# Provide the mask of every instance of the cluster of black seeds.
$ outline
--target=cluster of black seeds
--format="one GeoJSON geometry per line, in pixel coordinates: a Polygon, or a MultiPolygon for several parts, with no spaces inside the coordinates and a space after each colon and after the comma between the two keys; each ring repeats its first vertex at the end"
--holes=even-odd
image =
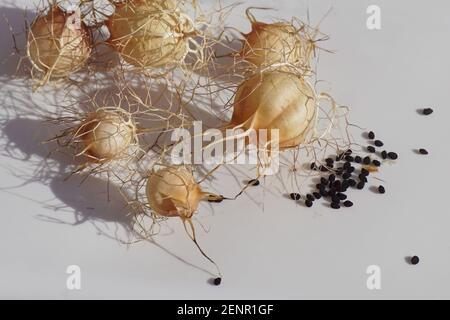
{"type": "MultiPolygon", "coordinates": [[[[366,148],[367,153],[364,155],[355,155],[350,149],[333,157],[326,158],[323,164],[311,163],[310,169],[323,172],[319,183],[317,183],[314,190],[303,197],[298,193],[291,193],[290,198],[297,201],[303,200],[306,207],[312,207],[317,199],[324,199],[330,203],[330,207],[334,209],[339,209],[342,207],[353,207],[353,202],[348,199],[347,191],[351,189],[363,190],[368,183],[370,175],[370,171],[365,168],[370,167],[381,167],[382,161],[387,159],[394,160],[398,159],[397,153],[384,150],[380,151],[376,149],[385,145],[381,140],[375,140],[375,133],[371,131],[367,135],[370,144],[366,148]]],[[[375,188],[381,194],[386,193],[385,187],[380,185],[375,188]]]]}

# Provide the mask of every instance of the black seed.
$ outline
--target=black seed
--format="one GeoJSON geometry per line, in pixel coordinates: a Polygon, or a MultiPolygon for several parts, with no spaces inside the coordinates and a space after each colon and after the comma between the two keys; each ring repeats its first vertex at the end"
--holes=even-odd
{"type": "Polygon", "coordinates": [[[319,184],[316,184],[316,189],[319,189],[323,187],[324,185],[323,186],[320,182],[319,184]]]}
{"type": "Polygon", "coordinates": [[[361,182],[367,183],[366,182],[368,181],[367,176],[365,176],[362,174],[361,173],[358,177],[360,181],[361,182]]]}
{"type": "Polygon", "coordinates": [[[319,192],[321,196],[325,197],[328,196],[328,192],[324,189],[321,189],[319,192]]]}
{"type": "Polygon", "coordinates": [[[375,153],[376,151],[376,149],[372,146],[367,146],[367,151],[371,153],[375,153]]]}
{"type": "Polygon", "coordinates": [[[219,277],[217,278],[215,278],[214,281],[214,285],[219,286],[221,283],[222,279],[219,277]]]}
{"type": "Polygon", "coordinates": [[[351,177],[351,173],[347,172],[345,172],[342,176],[342,178],[346,180],[350,178],[351,177]]]}
{"type": "Polygon", "coordinates": [[[365,182],[364,181],[360,181],[357,185],[356,188],[360,190],[364,188],[365,184],[365,182]]]}
{"type": "Polygon", "coordinates": [[[368,134],[368,138],[372,140],[375,138],[375,135],[373,131],[370,131],[368,134]]]}
{"type": "Polygon", "coordinates": [[[342,168],[345,170],[349,170],[347,169],[351,167],[351,163],[349,162],[345,162],[342,168]]]}
{"type": "Polygon", "coordinates": [[[425,149],[421,148],[420,150],[419,148],[419,153],[423,155],[427,155],[428,153],[429,152],[425,149]]]}
{"type": "Polygon", "coordinates": [[[356,185],[356,181],[353,179],[349,179],[348,182],[349,186],[353,187],[354,186],[356,185]]]}
{"type": "Polygon", "coordinates": [[[369,156],[366,156],[363,160],[363,164],[368,165],[370,164],[371,160],[369,156]]]}
{"type": "Polygon", "coordinates": [[[433,113],[433,109],[431,108],[427,108],[423,109],[422,113],[425,115],[429,115],[433,113]]]}
{"type": "Polygon", "coordinates": [[[328,166],[332,167],[334,163],[334,160],[332,158],[328,158],[324,161],[326,162],[328,166]]]}
{"type": "Polygon", "coordinates": [[[307,207],[312,207],[313,203],[311,200],[307,200],[306,199],[305,204],[307,207]]]}
{"type": "Polygon", "coordinates": [[[370,172],[366,169],[364,168],[361,169],[361,174],[364,176],[368,176],[370,172]]]}
{"type": "Polygon", "coordinates": [[[337,181],[334,181],[332,186],[336,189],[339,189],[341,186],[341,181],[339,180],[335,180],[337,181]]]}
{"type": "Polygon", "coordinates": [[[316,163],[312,162],[314,163],[311,163],[310,168],[312,170],[316,170],[317,168],[316,163]]]}
{"type": "Polygon", "coordinates": [[[253,179],[249,181],[248,184],[248,185],[253,186],[259,186],[260,184],[259,180],[255,179],[253,179]]]}
{"type": "Polygon", "coordinates": [[[420,261],[420,260],[418,256],[414,256],[410,258],[410,263],[413,265],[417,265],[420,261]]]}
{"type": "Polygon", "coordinates": [[[353,206],[353,202],[349,200],[347,200],[343,203],[345,207],[352,207],[353,206]]]}
{"type": "Polygon", "coordinates": [[[352,173],[356,170],[355,169],[353,166],[349,166],[351,167],[347,168],[346,172],[351,173],[352,173]]]}
{"type": "Polygon", "coordinates": [[[345,158],[346,161],[349,162],[353,162],[354,161],[354,157],[350,155],[347,155],[345,158]]]}
{"type": "Polygon", "coordinates": [[[381,147],[385,144],[383,142],[379,140],[375,140],[374,142],[375,146],[380,147],[381,147]]]}
{"type": "Polygon", "coordinates": [[[349,180],[346,180],[342,181],[341,189],[347,189],[349,186],[349,180]]]}
{"type": "Polygon", "coordinates": [[[381,152],[381,155],[382,159],[386,159],[387,157],[387,153],[385,150],[381,152]]]}
{"type": "Polygon", "coordinates": [[[361,163],[362,159],[360,156],[355,156],[354,161],[357,163],[361,163]]]}
{"type": "Polygon", "coordinates": [[[334,182],[336,178],[337,177],[333,174],[331,174],[328,178],[328,179],[330,182],[334,182]]]}
{"type": "Polygon", "coordinates": [[[345,151],[344,154],[346,156],[351,155],[352,154],[352,150],[350,149],[349,149],[345,151]]]}
{"type": "Polygon", "coordinates": [[[381,194],[384,194],[385,193],[385,189],[381,184],[378,188],[378,192],[381,194]]]}
{"type": "Polygon", "coordinates": [[[315,200],[315,197],[311,194],[307,194],[306,197],[308,200],[313,201],[315,200]]]}
{"type": "Polygon", "coordinates": [[[344,170],[342,167],[341,167],[337,169],[335,173],[335,174],[339,176],[342,175],[342,174],[344,170]]]}
{"type": "Polygon", "coordinates": [[[344,156],[345,156],[344,153],[342,153],[336,156],[336,161],[341,161],[344,156]]]}
{"type": "Polygon", "coordinates": [[[325,166],[321,166],[320,169],[321,172],[324,172],[330,170],[325,166]]]}
{"type": "Polygon", "coordinates": [[[340,209],[340,204],[338,203],[332,202],[330,206],[331,208],[336,209],[340,209]]]}
{"type": "Polygon", "coordinates": [[[328,179],[327,179],[324,177],[322,177],[321,180],[320,179],[322,185],[326,185],[328,183],[328,179]]]}
{"type": "Polygon", "coordinates": [[[337,195],[337,194],[331,197],[332,204],[333,203],[340,203],[340,200],[338,196],[337,195]]]}
{"type": "Polygon", "coordinates": [[[396,160],[398,157],[397,153],[393,152],[388,152],[387,154],[388,158],[393,159],[391,160],[396,160]]]}
{"type": "Polygon", "coordinates": [[[377,167],[381,166],[381,162],[377,160],[373,160],[372,163],[373,165],[377,167]]]}
{"type": "Polygon", "coordinates": [[[301,199],[301,195],[298,193],[292,193],[291,192],[290,197],[292,200],[296,200],[297,201],[301,199]]]}
{"type": "Polygon", "coordinates": [[[328,191],[328,196],[333,197],[335,196],[336,192],[336,190],[334,189],[332,189],[328,191]]]}
{"type": "Polygon", "coordinates": [[[318,192],[314,192],[313,194],[316,199],[320,199],[322,197],[320,193],[318,192]]]}
{"type": "Polygon", "coordinates": [[[343,201],[341,200],[345,200],[347,199],[347,195],[346,195],[343,193],[337,193],[336,195],[339,199],[339,200],[343,201]]]}

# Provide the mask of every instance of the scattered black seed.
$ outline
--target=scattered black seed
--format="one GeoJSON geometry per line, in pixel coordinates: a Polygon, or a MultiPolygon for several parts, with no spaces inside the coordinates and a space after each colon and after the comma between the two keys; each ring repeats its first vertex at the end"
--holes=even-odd
{"type": "Polygon", "coordinates": [[[327,158],[325,161],[328,166],[332,167],[334,163],[334,160],[331,158],[327,158]]]}
{"type": "Polygon", "coordinates": [[[360,182],[364,182],[364,183],[368,182],[367,176],[365,176],[361,174],[358,176],[358,177],[360,181],[360,182]]]}
{"type": "Polygon", "coordinates": [[[336,209],[340,209],[340,204],[335,202],[332,202],[330,206],[332,207],[330,208],[336,209]]]}
{"type": "Polygon", "coordinates": [[[311,194],[307,194],[306,197],[308,200],[313,201],[315,200],[315,197],[311,194]]]}
{"type": "Polygon", "coordinates": [[[342,175],[342,174],[344,170],[342,167],[341,167],[337,169],[335,173],[335,174],[339,176],[342,175]]]}
{"type": "Polygon", "coordinates": [[[330,197],[334,197],[336,194],[336,190],[334,189],[330,189],[328,192],[328,196],[330,197]]]}
{"type": "Polygon", "coordinates": [[[322,185],[327,185],[329,180],[324,177],[321,177],[321,181],[320,179],[322,185]]]}
{"type": "Polygon", "coordinates": [[[351,166],[348,168],[347,168],[346,172],[350,173],[350,174],[354,172],[355,171],[355,167],[351,166]]]}
{"type": "Polygon", "coordinates": [[[433,109],[431,108],[425,108],[425,110],[424,108],[422,112],[423,114],[424,115],[429,115],[433,113],[433,109]]]}
{"type": "Polygon", "coordinates": [[[381,194],[384,194],[385,193],[385,189],[381,184],[378,188],[378,192],[381,194]]]}
{"type": "Polygon", "coordinates": [[[328,179],[330,182],[334,182],[336,178],[337,177],[333,174],[331,174],[328,178],[328,179]]]}
{"type": "Polygon", "coordinates": [[[387,157],[387,153],[385,150],[381,152],[381,155],[382,159],[386,159],[387,157]]]}
{"type": "Polygon", "coordinates": [[[368,138],[372,140],[375,138],[375,135],[373,131],[370,131],[368,134],[368,138]]]}
{"type": "Polygon", "coordinates": [[[371,160],[369,156],[366,156],[363,160],[363,164],[368,165],[370,164],[371,160]]]}
{"type": "Polygon", "coordinates": [[[419,257],[417,256],[413,256],[412,258],[411,256],[410,263],[413,265],[417,265],[420,261],[419,257]]]}
{"type": "Polygon", "coordinates": [[[349,180],[344,180],[343,182],[342,180],[341,189],[347,189],[349,186],[349,180]]]}
{"type": "Polygon", "coordinates": [[[259,186],[260,184],[259,180],[257,179],[253,179],[249,181],[248,184],[248,185],[253,186],[259,186]]]}
{"type": "Polygon", "coordinates": [[[376,149],[372,146],[367,146],[367,151],[371,153],[375,153],[376,151],[376,149]]]}
{"type": "Polygon", "coordinates": [[[313,195],[316,199],[320,199],[322,197],[320,193],[318,192],[314,192],[313,195]]]}
{"type": "Polygon", "coordinates": [[[316,163],[312,162],[314,163],[311,163],[310,168],[312,170],[316,170],[317,168],[316,163]]]}
{"type": "Polygon", "coordinates": [[[368,176],[370,173],[367,169],[363,168],[361,170],[361,174],[364,176],[368,176]]]}
{"type": "Polygon", "coordinates": [[[324,197],[328,196],[328,191],[327,193],[326,189],[321,189],[319,192],[322,197],[324,197]]]}
{"type": "Polygon", "coordinates": [[[365,182],[363,181],[361,181],[356,185],[357,189],[362,190],[364,188],[365,184],[365,182]]]}
{"type": "Polygon", "coordinates": [[[340,203],[340,200],[338,196],[337,195],[337,194],[331,197],[331,202],[334,203],[340,203]]]}
{"type": "Polygon", "coordinates": [[[325,166],[321,166],[320,169],[321,172],[324,172],[330,170],[325,166]]]}
{"type": "Polygon", "coordinates": [[[320,183],[318,184],[316,184],[316,189],[318,189],[318,190],[322,188],[323,187],[325,186],[320,183]]]}
{"type": "Polygon", "coordinates": [[[305,200],[305,205],[308,207],[312,207],[313,203],[313,201],[309,200],[305,200]]]}
{"type": "Polygon", "coordinates": [[[349,179],[348,182],[349,186],[353,187],[354,186],[356,185],[356,181],[353,179],[349,179]]]}
{"type": "Polygon", "coordinates": [[[339,180],[335,180],[337,181],[334,181],[332,186],[336,189],[339,189],[341,186],[341,181],[339,180]]]}
{"type": "Polygon", "coordinates": [[[350,149],[349,149],[345,151],[344,154],[346,156],[351,155],[352,154],[352,150],[350,149]]]}
{"type": "Polygon", "coordinates": [[[347,169],[351,167],[351,163],[349,162],[345,162],[342,168],[345,170],[349,170],[347,169]]]}
{"type": "Polygon", "coordinates": [[[342,176],[342,178],[346,180],[350,178],[351,177],[351,173],[347,172],[345,172],[342,176]]]}
{"type": "Polygon", "coordinates": [[[361,163],[362,162],[362,158],[359,156],[355,156],[354,161],[357,163],[361,163]]]}
{"type": "Polygon", "coordinates": [[[352,207],[353,206],[353,202],[349,200],[347,200],[342,204],[346,207],[352,207]]]}
{"type": "Polygon", "coordinates": [[[381,162],[377,160],[373,160],[372,163],[373,165],[377,167],[381,166],[381,162]]]}
{"type": "Polygon", "coordinates": [[[350,155],[347,155],[345,158],[346,161],[349,162],[353,162],[354,161],[354,157],[350,155]]]}
{"type": "Polygon", "coordinates": [[[347,195],[344,195],[346,194],[339,192],[341,193],[337,193],[336,195],[338,198],[338,199],[342,201],[347,199],[347,195]]]}
{"type": "Polygon", "coordinates": [[[292,200],[296,200],[297,201],[301,199],[301,195],[298,193],[292,193],[291,192],[290,197],[292,200]]]}
{"type": "Polygon", "coordinates": [[[393,152],[388,152],[387,154],[388,158],[393,159],[391,160],[396,160],[398,157],[397,153],[393,152]]]}
{"type": "Polygon", "coordinates": [[[425,149],[421,148],[420,150],[419,148],[419,153],[423,155],[427,155],[428,153],[429,152],[425,149]]]}
{"type": "Polygon", "coordinates": [[[222,278],[218,277],[219,278],[215,278],[214,281],[214,285],[219,286],[221,284],[222,278]]]}
{"type": "Polygon", "coordinates": [[[375,146],[380,147],[381,147],[385,144],[383,142],[379,140],[375,140],[374,142],[375,146]]]}

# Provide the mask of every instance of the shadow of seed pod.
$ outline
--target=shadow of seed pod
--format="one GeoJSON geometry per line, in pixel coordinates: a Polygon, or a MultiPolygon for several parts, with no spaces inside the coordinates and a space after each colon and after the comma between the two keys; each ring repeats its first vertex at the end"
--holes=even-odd
{"type": "Polygon", "coordinates": [[[146,68],[157,67],[165,67],[175,65],[183,62],[189,50],[189,37],[194,31],[193,23],[187,15],[181,11],[181,7],[171,0],[140,0],[138,1],[130,1],[115,4],[116,8],[115,13],[107,20],[107,26],[111,35],[109,41],[111,44],[126,62],[136,67],[146,68]]]}
{"type": "Polygon", "coordinates": [[[45,75],[43,81],[45,82],[52,78],[59,78],[66,77],[84,67],[91,53],[91,36],[87,28],[81,20],[80,14],[76,12],[72,14],[64,12],[56,5],[51,8],[47,14],[38,16],[31,25],[28,36],[27,51],[30,60],[34,68],[45,75]]]}

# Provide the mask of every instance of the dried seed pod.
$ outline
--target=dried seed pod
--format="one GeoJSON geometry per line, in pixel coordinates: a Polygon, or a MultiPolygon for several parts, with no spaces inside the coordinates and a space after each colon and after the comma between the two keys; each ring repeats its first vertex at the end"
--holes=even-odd
{"type": "Polygon", "coordinates": [[[45,74],[45,79],[66,77],[72,73],[77,71],[85,65],[91,53],[91,36],[87,28],[81,20],[79,12],[71,14],[62,11],[58,6],[54,5],[49,11],[47,15],[38,16],[31,25],[28,37],[27,50],[29,58],[34,68],[45,74]]]}
{"type": "Polygon", "coordinates": [[[107,24],[111,35],[109,40],[112,45],[120,54],[126,62],[134,66],[143,68],[168,66],[175,65],[184,61],[189,49],[189,34],[193,32],[193,24],[189,17],[181,11],[180,5],[172,0],[130,0],[123,3],[116,4],[116,9],[113,15],[108,19],[107,24]]]}
{"type": "Polygon", "coordinates": [[[82,153],[95,160],[101,162],[117,158],[124,154],[130,146],[137,140],[136,135],[136,128],[130,119],[125,119],[123,115],[116,111],[107,111],[101,110],[90,114],[77,129],[76,136],[80,138],[83,142],[85,147],[82,153]]]}
{"type": "Polygon", "coordinates": [[[180,216],[182,218],[190,218],[197,209],[200,201],[204,198],[204,194],[199,186],[194,179],[193,175],[183,166],[171,166],[152,172],[148,179],[146,192],[150,207],[160,215],[168,217],[180,216]]]}
{"type": "Polygon", "coordinates": [[[252,24],[252,31],[244,35],[245,39],[240,54],[243,59],[258,67],[265,67],[283,63],[294,65],[299,65],[308,69],[312,56],[314,47],[313,42],[309,41],[306,37],[302,36],[301,32],[304,28],[297,29],[292,23],[284,22],[278,22],[269,24],[257,21],[247,9],[247,15],[252,24]]]}
{"type": "Polygon", "coordinates": [[[246,130],[253,129],[257,132],[261,129],[279,129],[279,149],[294,147],[306,141],[308,135],[314,127],[317,114],[317,100],[316,95],[312,87],[302,78],[292,74],[278,71],[274,72],[267,72],[260,75],[253,76],[242,83],[239,87],[234,100],[234,110],[230,126],[236,127],[239,126],[246,130]]]}

